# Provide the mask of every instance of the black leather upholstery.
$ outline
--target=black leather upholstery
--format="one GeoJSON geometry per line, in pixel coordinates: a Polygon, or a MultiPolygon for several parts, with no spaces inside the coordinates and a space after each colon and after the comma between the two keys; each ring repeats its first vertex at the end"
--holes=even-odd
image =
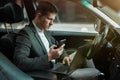
{"type": "Polygon", "coordinates": [[[17,33],[9,33],[11,34],[7,34],[1,37],[0,42],[0,51],[11,61],[13,61],[13,59],[14,47],[15,43],[14,45],[16,34],[17,33]]]}
{"type": "Polygon", "coordinates": [[[23,72],[19,69],[12,63],[0,52],[0,76],[3,76],[1,77],[0,78],[3,78],[1,79],[0,80],[4,79],[3,80],[33,80],[33,78],[23,72]],[[5,78],[6,78],[7,79],[5,79],[5,78]]]}
{"type": "Polygon", "coordinates": [[[14,3],[9,2],[9,3],[6,4],[2,7],[0,7],[0,22],[9,23],[14,23],[22,21],[24,19],[23,10],[21,7],[14,3]]]}

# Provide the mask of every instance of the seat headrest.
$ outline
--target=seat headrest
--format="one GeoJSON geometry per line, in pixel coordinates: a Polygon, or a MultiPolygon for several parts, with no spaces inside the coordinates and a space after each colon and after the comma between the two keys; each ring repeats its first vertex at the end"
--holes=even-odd
{"type": "Polygon", "coordinates": [[[9,23],[14,23],[22,21],[24,18],[23,11],[22,7],[21,7],[15,3],[12,3],[10,2],[6,4],[2,7],[0,7],[0,22],[9,23]]]}

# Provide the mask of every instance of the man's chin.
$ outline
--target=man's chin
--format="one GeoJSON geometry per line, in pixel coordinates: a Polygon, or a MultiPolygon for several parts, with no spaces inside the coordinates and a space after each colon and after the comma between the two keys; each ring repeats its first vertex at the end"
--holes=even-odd
{"type": "Polygon", "coordinates": [[[48,31],[50,27],[49,27],[44,30],[48,31]]]}
{"type": "Polygon", "coordinates": [[[48,28],[44,30],[46,31],[50,30],[48,29],[48,28]]]}

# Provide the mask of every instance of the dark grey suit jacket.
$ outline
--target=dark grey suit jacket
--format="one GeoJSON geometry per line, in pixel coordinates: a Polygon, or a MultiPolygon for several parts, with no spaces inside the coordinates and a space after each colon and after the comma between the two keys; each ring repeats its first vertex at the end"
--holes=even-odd
{"type": "MultiPolygon", "coordinates": [[[[39,36],[36,31],[35,26],[34,28],[33,24],[31,24],[27,26],[21,30],[18,34],[16,38],[16,45],[14,55],[14,61],[16,65],[24,71],[39,70],[45,70],[50,69],[52,65],[51,66],[51,62],[48,59],[47,51],[46,50],[39,36]]],[[[57,41],[51,36],[49,32],[46,31],[45,34],[46,38],[47,38],[50,45],[51,46],[53,44],[57,44],[57,41]]],[[[61,56],[59,60],[62,60],[65,55],[66,57],[66,54],[65,54],[61,55],[61,56]]]]}

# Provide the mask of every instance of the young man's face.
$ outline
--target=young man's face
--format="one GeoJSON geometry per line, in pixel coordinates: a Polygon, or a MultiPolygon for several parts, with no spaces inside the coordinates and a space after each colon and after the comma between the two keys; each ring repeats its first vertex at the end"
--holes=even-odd
{"type": "Polygon", "coordinates": [[[51,13],[49,12],[48,14],[43,16],[41,14],[38,19],[40,19],[38,21],[38,25],[37,25],[40,29],[45,30],[47,31],[51,26],[53,23],[55,19],[56,15],[56,13],[51,13]]]}

